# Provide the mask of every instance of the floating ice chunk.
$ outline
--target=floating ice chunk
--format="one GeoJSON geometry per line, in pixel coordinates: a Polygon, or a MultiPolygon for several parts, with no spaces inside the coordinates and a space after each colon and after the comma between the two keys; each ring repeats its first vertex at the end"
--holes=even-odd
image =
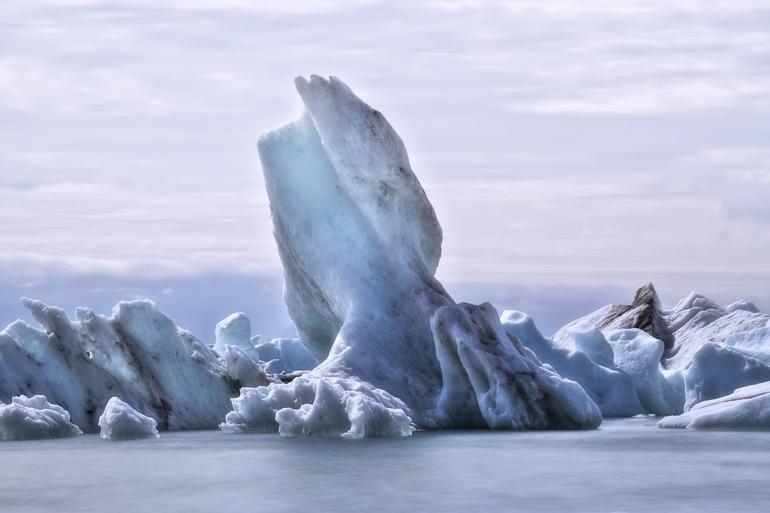
{"type": "Polygon", "coordinates": [[[684,373],[686,397],[685,410],[692,408],[697,403],[726,396],[739,388],[763,382],[770,381],[770,364],[744,352],[731,347],[727,347],[711,343],[706,343],[694,354],[691,365],[684,373]]]}
{"type": "Polygon", "coordinates": [[[31,397],[22,396],[13,397],[10,404],[0,403],[0,440],[17,440],[40,439],[70,437],[81,434],[81,430],[75,425],[71,423],[69,413],[60,406],[49,403],[45,397],[39,394],[31,397]]]}
{"type": "Polygon", "coordinates": [[[157,428],[157,424],[155,420],[140,413],[117,397],[112,397],[108,402],[101,416],[99,417],[98,424],[100,428],[100,437],[103,439],[116,440],[123,439],[156,438],[159,436],[157,428]]]}
{"type": "Polygon", "coordinates": [[[602,365],[598,364],[580,350],[567,350],[541,334],[530,316],[522,312],[506,310],[500,318],[504,331],[517,339],[536,354],[539,360],[549,365],[561,376],[578,382],[600,409],[604,417],[632,416],[644,412],[637,397],[632,379],[625,373],[614,368],[612,348],[598,329],[581,325],[568,329],[567,334],[574,340],[573,347],[588,350],[602,365]]]}
{"type": "Polygon", "coordinates": [[[663,428],[720,429],[770,429],[770,381],[737,389],[732,394],[713,400],[700,402],[690,410],[681,415],[665,417],[657,425],[663,428]]]}
{"type": "Polygon", "coordinates": [[[408,436],[414,431],[406,405],[386,392],[359,380],[352,379],[304,375],[287,384],[275,384],[254,388],[242,388],[240,397],[232,400],[234,410],[227,414],[225,422],[220,427],[227,432],[277,432],[284,436],[308,435],[313,436],[338,436],[348,438],[387,436],[408,436]]]}
{"type": "Polygon", "coordinates": [[[770,321],[770,315],[760,313],[751,301],[741,300],[722,307],[704,296],[693,292],[681,300],[671,310],[663,310],[652,283],[638,289],[632,305],[608,305],[568,324],[556,332],[553,337],[554,341],[568,349],[576,349],[568,331],[581,324],[595,325],[606,335],[609,330],[635,328],[639,329],[664,342],[662,362],[668,370],[684,370],[689,366],[696,351],[705,343],[721,344],[731,335],[767,326],[770,321]]]}
{"type": "MultiPolygon", "coordinates": [[[[452,335],[468,325],[452,329],[448,312],[441,339],[434,342],[430,319],[438,309],[456,305],[434,276],[441,252],[442,231],[430,203],[411,168],[403,142],[381,114],[364,103],[341,81],[312,76],[309,81],[299,77],[295,82],[306,109],[301,119],[260,135],[258,147],[273,217],[274,231],[284,270],[286,304],[303,343],[321,363],[312,372],[315,380],[327,378],[361,380],[403,402],[415,423],[426,429],[444,427],[592,427],[602,419],[595,405],[580,387],[545,369],[527,350],[513,350],[496,317],[499,355],[473,359],[470,354],[487,340],[455,340],[452,335]],[[455,398],[443,387],[454,374],[467,376],[455,398]],[[461,345],[465,359],[437,356],[436,351],[456,352],[461,345]],[[536,375],[534,379],[514,373],[519,366],[536,375]],[[502,363],[507,355],[515,359],[498,370],[493,362],[502,363]],[[522,390],[506,390],[516,383],[522,384],[522,390]],[[473,398],[469,404],[457,397],[473,398]],[[513,411],[522,404],[525,411],[513,411]]],[[[269,386],[273,395],[287,394],[286,403],[295,409],[315,401],[298,397],[303,388],[294,384],[269,386]]],[[[281,414],[305,419],[312,416],[307,405],[307,414],[281,414]]],[[[469,336],[484,336],[479,329],[469,336]]]]}
{"type": "Polygon", "coordinates": [[[235,313],[222,320],[216,325],[214,351],[221,356],[224,355],[226,346],[230,345],[238,347],[248,354],[252,355],[256,354],[254,346],[251,341],[251,323],[249,318],[243,313],[235,313]]]}
{"type": "Polygon", "coordinates": [[[640,403],[647,413],[659,415],[670,415],[682,413],[684,404],[684,383],[681,373],[675,372],[663,373],[660,362],[664,349],[663,342],[638,329],[623,329],[606,332],[608,342],[612,345],[615,357],[615,366],[629,375],[633,381],[640,403]]]}
{"type": "Polygon", "coordinates": [[[121,302],[113,310],[111,317],[99,315],[86,308],[77,308],[75,320],[70,320],[62,310],[31,299],[22,300],[43,329],[37,329],[21,321],[13,323],[0,333],[0,401],[8,401],[12,396],[40,394],[69,411],[73,422],[83,430],[92,432],[98,429],[98,407],[115,394],[157,420],[160,429],[200,429],[216,427],[229,409],[229,397],[237,393],[216,354],[191,333],[179,328],[149,300],[121,302]]]}
{"type": "Polygon", "coordinates": [[[285,373],[312,369],[316,366],[318,362],[302,343],[300,339],[286,338],[278,338],[264,343],[258,344],[256,348],[259,360],[265,361],[265,371],[272,374],[285,373]]]}
{"type": "Polygon", "coordinates": [[[431,320],[437,354],[441,366],[444,384],[438,402],[439,421],[447,425],[486,426],[492,429],[519,429],[596,428],[603,418],[598,407],[578,384],[562,377],[542,366],[535,355],[503,330],[495,310],[488,302],[479,306],[462,303],[458,305],[439,308],[431,320]]]}

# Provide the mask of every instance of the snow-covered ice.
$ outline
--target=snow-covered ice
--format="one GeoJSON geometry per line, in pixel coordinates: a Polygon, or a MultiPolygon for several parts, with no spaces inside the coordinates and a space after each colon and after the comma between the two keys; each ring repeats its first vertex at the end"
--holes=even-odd
{"type": "Polygon", "coordinates": [[[770,429],[770,381],[740,388],[731,394],[714,400],[700,402],[681,415],[666,417],[659,421],[658,426],[665,428],[718,429],[770,429]]]}
{"type": "Polygon", "coordinates": [[[156,420],[142,414],[117,397],[112,397],[106,405],[102,414],[99,418],[98,423],[100,430],[100,437],[103,439],[113,440],[147,438],[155,438],[159,437],[156,420]]]}
{"type": "Polygon", "coordinates": [[[71,422],[69,413],[59,405],[51,404],[42,394],[29,397],[22,395],[13,397],[10,404],[0,403],[0,440],[17,440],[40,439],[70,437],[81,434],[81,430],[71,422]]]}

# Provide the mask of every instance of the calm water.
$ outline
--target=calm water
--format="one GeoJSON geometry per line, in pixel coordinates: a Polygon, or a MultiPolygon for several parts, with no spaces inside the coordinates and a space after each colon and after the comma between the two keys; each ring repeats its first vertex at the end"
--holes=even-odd
{"type": "Polygon", "coordinates": [[[108,442],[91,435],[66,440],[0,443],[0,512],[206,512],[225,511],[268,512],[462,512],[679,512],[770,511],[770,432],[694,432],[658,429],[646,418],[619,421],[605,421],[601,430],[590,432],[545,432],[531,433],[479,432],[422,433],[407,439],[352,441],[313,439],[283,439],[274,435],[229,435],[218,432],[165,433],[156,441],[108,442]]]}

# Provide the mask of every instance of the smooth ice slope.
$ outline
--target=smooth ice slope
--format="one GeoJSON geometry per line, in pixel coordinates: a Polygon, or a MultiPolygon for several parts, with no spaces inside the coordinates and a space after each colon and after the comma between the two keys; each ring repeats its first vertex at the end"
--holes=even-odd
{"type": "Polygon", "coordinates": [[[740,388],[770,380],[770,364],[751,354],[732,347],[711,343],[706,343],[694,354],[691,364],[684,372],[686,397],[685,410],[689,409],[702,401],[714,399],[728,395],[740,388]]]}
{"type": "Polygon", "coordinates": [[[696,404],[692,409],[682,415],[666,417],[658,423],[658,427],[669,428],[717,429],[770,429],[770,382],[764,382],[756,385],[740,388],[728,396],[696,404]]]}
{"type": "MultiPolygon", "coordinates": [[[[516,402],[485,388],[476,378],[483,375],[503,383],[507,370],[485,366],[486,356],[479,361],[454,357],[439,364],[436,346],[450,348],[460,343],[451,336],[434,342],[430,319],[440,307],[456,307],[454,302],[434,276],[441,252],[442,232],[434,211],[411,168],[403,142],[382,115],[360,100],[338,78],[298,78],[295,85],[306,107],[301,119],[261,135],[258,146],[273,217],[274,231],[284,270],[284,299],[303,343],[321,363],[299,382],[253,389],[241,390],[242,400],[223,428],[246,423],[250,429],[273,429],[276,423],[289,426],[311,424],[312,429],[286,427],[284,432],[339,433],[348,421],[357,426],[344,395],[349,379],[368,390],[380,390],[399,400],[405,415],[424,428],[478,426],[480,417],[488,427],[592,427],[598,423],[596,407],[577,384],[560,386],[554,377],[538,379],[515,393],[537,407],[530,416],[503,405],[516,402]],[[470,380],[467,387],[457,390],[464,402],[442,387],[449,378],[445,373],[464,373],[470,380]],[[268,405],[264,411],[275,412],[275,417],[242,415],[248,404],[268,405]],[[274,407],[271,396],[280,397],[292,412],[274,407]],[[335,381],[335,393],[327,394],[329,378],[335,381]],[[495,404],[502,406],[498,413],[486,409],[495,404]],[[329,423],[328,429],[317,424],[319,420],[329,423]]],[[[510,365],[547,371],[512,346],[506,336],[495,340],[495,352],[510,351],[510,365]]],[[[374,393],[361,398],[358,409],[374,413],[378,400],[386,410],[393,410],[393,403],[374,393]]],[[[383,425],[354,432],[403,432],[402,428],[392,429],[391,415],[376,415],[383,425]]],[[[477,347],[480,341],[462,340],[462,347],[477,347]]]]}
{"type": "Polygon", "coordinates": [[[10,404],[0,403],[0,440],[18,440],[58,438],[75,436],[82,433],[76,425],[71,423],[69,413],[58,405],[49,403],[45,397],[41,395],[30,397],[23,396],[13,397],[10,404]]]}
{"type": "Polygon", "coordinates": [[[663,373],[660,362],[664,349],[664,343],[639,329],[622,329],[607,332],[607,340],[613,348],[616,366],[630,376],[634,384],[640,403],[647,413],[659,415],[669,415],[678,414],[683,411],[685,398],[683,379],[680,372],[663,373]]]}
{"type": "Polygon", "coordinates": [[[108,402],[103,412],[98,421],[100,429],[100,437],[103,439],[113,440],[147,438],[156,438],[159,436],[157,428],[157,424],[155,420],[138,412],[129,405],[121,400],[117,397],[112,397],[108,402]]]}
{"type": "Polygon", "coordinates": [[[502,327],[508,335],[514,337],[536,354],[540,361],[549,365],[562,376],[579,383],[601,410],[603,416],[608,417],[632,416],[644,412],[637,397],[633,381],[626,373],[614,367],[612,347],[598,330],[590,328],[575,329],[569,332],[575,341],[573,346],[587,349],[602,365],[597,364],[583,352],[579,350],[569,350],[544,337],[539,331],[531,317],[522,312],[507,310],[501,316],[502,327]]]}
{"type": "Polygon", "coordinates": [[[99,410],[113,395],[117,395],[155,419],[160,429],[203,429],[216,427],[229,409],[229,398],[237,393],[234,380],[229,376],[216,354],[192,334],[179,328],[149,300],[121,302],[114,308],[111,317],[101,316],[86,308],[77,308],[75,320],[70,320],[62,310],[37,301],[25,299],[24,303],[43,329],[37,329],[21,321],[14,322],[0,333],[0,401],[8,401],[12,396],[41,394],[70,413],[73,422],[85,431],[96,432],[99,410]]]}

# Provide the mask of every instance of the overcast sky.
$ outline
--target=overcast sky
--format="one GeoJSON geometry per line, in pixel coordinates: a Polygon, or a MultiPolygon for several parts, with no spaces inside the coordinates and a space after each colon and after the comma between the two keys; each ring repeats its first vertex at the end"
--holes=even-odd
{"type": "Polygon", "coordinates": [[[437,210],[446,237],[439,275],[460,300],[496,299],[498,307],[528,307],[546,317],[550,303],[558,313],[542,321],[549,327],[579,309],[626,298],[641,283],[654,280],[668,302],[694,288],[723,301],[739,297],[754,298],[764,310],[770,310],[770,8],[767,1],[457,1],[384,2],[200,0],[196,1],[8,1],[0,5],[0,325],[16,317],[16,296],[25,292],[68,307],[93,301],[101,308],[118,297],[154,296],[164,307],[199,327],[231,309],[244,310],[275,331],[286,324],[280,313],[280,272],[255,145],[257,133],[299,116],[301,105],[291,83],[294,75],[338,75],[369,103],[383,112],[406,142],[414,169],[437,210]]]}

